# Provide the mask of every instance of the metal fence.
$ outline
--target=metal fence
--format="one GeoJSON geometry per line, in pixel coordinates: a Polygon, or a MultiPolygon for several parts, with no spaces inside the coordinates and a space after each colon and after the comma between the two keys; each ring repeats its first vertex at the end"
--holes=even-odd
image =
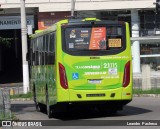
{"type": "MultiPolygon", "coordinates": [[[[7,94],[12,95],[16,95],[23,94],[23,87],[18,85],[13,87],[8,87],[8,89],[4,91],[7,91],[7,94]]],[[[151,89],[160,89],[160,77],[151,77],[151,89]]],[[[134,77],[133,80],[133,89],[142,89],[142,77],[134,77]]],[[[2,101],[1,97],[2,91],[0,91],[0,105],[1,103],[1,99],[2,101]]],[[[144,79],[146,80],[149,78],[144,79]]],[[[147,84],[146,87],[148,87],[147,84]]],[[[6,97],[5,99],[7,99],[6,97]]],[[[1,104],[0,106],[1,108],[1,104]]]]}
{"type": "Polygon", "coordinates": [[[0,89],[0,120],[12,120],[11,106],[10,97],[10,93],[9,89],[3,88],[5,89],[0,89]]]}
{"type": "Polygon", "coordinates": [[[10,87],[10,95],[16,95],[23,94],[23,87],[21,86],[13,86],[15,87],[10,87]]]}
{"type": "MultiPolygon", "coordinates": [[[[151,80],[151,89],[160,89],[160,76],[159,78],[157,77],[152,77],[150,78],[151,80]]],[[[133,81],[133,88],[136,89],[142,89],[142,78],[134,78],[133,81]]],[[[144,79],[147,81],[148,78],[144,79]]],[[[148,87],[147,84],[146,87],[148,87]]]]}
{"type": "Polygon", "coordinates": [[[142,72],[140,73],[134,73],[133,76],[133,88],[136,89],[146,90],[159,89],[156,91],[159,91],[160,87],[160,73],[159,69],[158,71],[153,70],[150,64],[144,64],[141,66],[142,72]]]}
{"type": "MultiPolygon", "coordinates": [[[[13,86],[15,87],[11,87],[9,88],[8,86],[8,91],[10,95],[18,95],[23,94],[23,87],[21,86],[13,86]]],[[[142,89],[142,84],[143,86],[142,81],[144,78],[142,80],[142,77],[134,77],[133,80],[133,89],[142,89]]],[[[151,80],[151,89],[160,89],[160,77],[152,77],[150,78],[151,80]]],[[[149,78],[145,78],[146,82],[148,79],[149,78]]],[[[147,84],[146,87],[148,87],[147,84]]]]}

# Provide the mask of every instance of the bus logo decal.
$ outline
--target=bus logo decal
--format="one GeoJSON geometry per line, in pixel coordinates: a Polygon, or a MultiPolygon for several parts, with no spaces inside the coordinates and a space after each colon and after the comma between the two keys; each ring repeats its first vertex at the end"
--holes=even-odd
{"type": "Polygon", "coordinates": [[[72,73],[72,79],[75,80],[79,79],[79,74],[77,73],[72,73]]]}
{"type": "Polygon", "coordinates": [[[77,30],[73,29],[70,34],[70,38],[76,38],[76,33],[75,35],[76,31],[77,30]]]}

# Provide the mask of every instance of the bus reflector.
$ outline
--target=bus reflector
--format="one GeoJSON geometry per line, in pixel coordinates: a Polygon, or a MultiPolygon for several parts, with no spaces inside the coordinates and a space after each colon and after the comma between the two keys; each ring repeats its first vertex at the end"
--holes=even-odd
{"type": "Polygon", "coordinates": [[[131,93],[126,93],[126,95],[131,95],[131,93]]]}
{"type": "Polygon", "coordinates": [[[68,89],[68,83],[66,73],[65,67],[60,63],[59,64],[59,71],[60,79],[60,83],[62,87],[62,88],[67,89],[68,89]]]}
{"type": "Polygon", "coordinates": [[[125,66],[123,80],[123,87],[127,87],[129,85],[130,81],[130,61],[128,61],[125,66]]]}

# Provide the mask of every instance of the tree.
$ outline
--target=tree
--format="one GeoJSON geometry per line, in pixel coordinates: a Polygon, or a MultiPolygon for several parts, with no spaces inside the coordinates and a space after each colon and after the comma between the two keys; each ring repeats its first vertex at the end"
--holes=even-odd
{"type": "Polygon", "coordinates": [[[0,45],[7,46],[5,47],[10,47],[11,46],[11,42],[9,42],[13,39],[11,38],[6,38],[0,37],[0,45]]]}

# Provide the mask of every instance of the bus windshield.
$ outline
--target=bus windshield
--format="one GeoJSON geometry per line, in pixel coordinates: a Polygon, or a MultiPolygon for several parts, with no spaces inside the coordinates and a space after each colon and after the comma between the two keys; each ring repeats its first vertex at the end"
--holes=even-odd
{"type": "Polygon", "coordinates": [[[125,40],[123,29],[121,26],[107,26],[109,27],[103,26],[97,27],[69,27],[65,29],[64,33],[65,41],[65,45],[64,43],[65,48],[64,48],[69,54],[69,52],[80,51],[104,51],[104,52],[113,50],[117,49],[121,49],[125,47],[124,38],[125,40]]]}

